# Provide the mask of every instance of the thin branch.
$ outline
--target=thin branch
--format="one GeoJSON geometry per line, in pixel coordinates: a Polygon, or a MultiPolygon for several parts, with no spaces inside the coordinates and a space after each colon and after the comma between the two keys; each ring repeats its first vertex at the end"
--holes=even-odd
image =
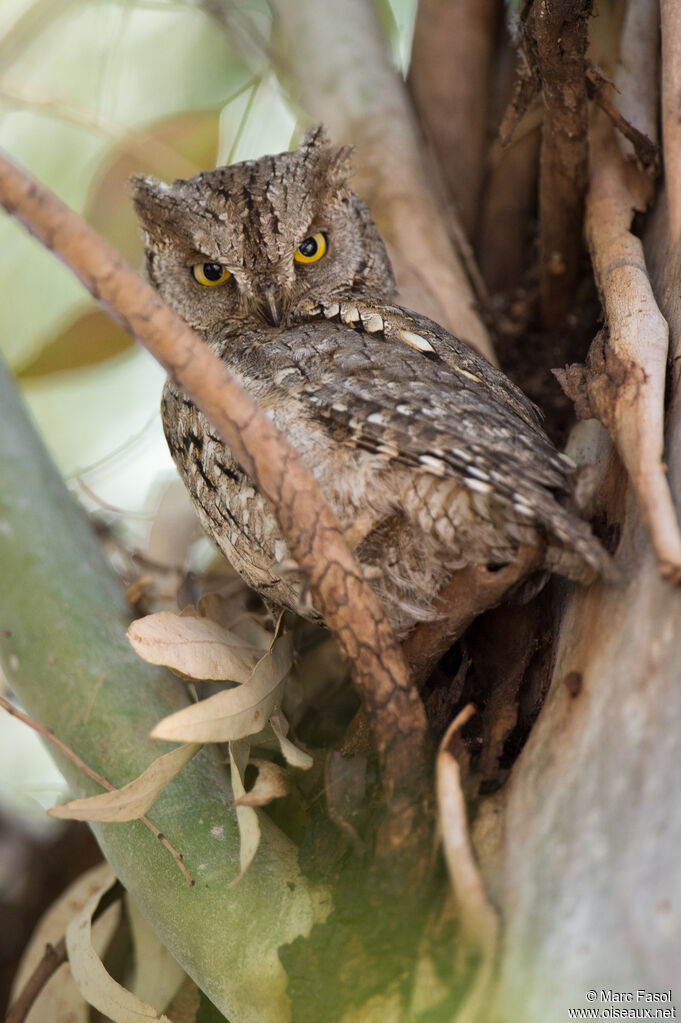
{"type": "MultiPolygon", "coordinates": [[[[65,756],[73,762],[78,769],[108,791],[114,791],[114,787],[104,776],[100,775],[88,766],[79,756],[60,740],[56,736],[52,729],[36,722],[15,707],[4,698],[0,696],[0,706],[8,713],[21,721],[55,746],[65,756]]],[[[195,882],[184,864],[182,856],[148,818],[145,816],[138,818],[154,835],[170,853],[191,887],[195,882]]]]}
{"type": "Polygon", "coordinates": [[[521,51],[520,56],[522,61],[516,73],[516,79],[511,97],[499,127],[499,142],[502,147],[510,145],[515,139],[515,133],[520,123],[524,120],[537,98],[540,86],[538,76],[531,71],[526,60],[522,60],[524,56],[521,51]]]}
{"type": "Polygon", "coordinates": [[[75,0],[63,0],[58,4],[46,4],[33,0],[20,15],[13,20],[0,41],[0,66],[6,72],[16,61],[20,60],[29,46],[34,46],[48,30],[52,28],[53,23],[69,15],[69,8],[75,6],[75,0]]]}
{"type": "MultiPolygon", "coordinates": [[[[104,118],[99,112],[93,113],[47,91],[23,85],[19,86],[0,78],[0,100],[33,111],[40,111],[103,136],[115,144],[118,155],[126,154],[136,159],[145,167],[166,166],[170,164],[178,175],[189,177],[197,173],[200,168],[186,158],[175,148],[153,134],[143,130],[131,132],[119,123],[104,118]]],[[[230,102],[234,97],[230,97],[224,102],[230,102]]]]}
{"type": "Polygon", "coordinates": [[[627,120],[620,112],[611,94],[609,83],[602,82],[598,79],[594,82],[587,78],[587,91],[590,96],[609,118],[617,129],[631,144],[636,156],[643,168],[655,175],[659,172],[660,158],[659,146],[646,135],[627,120]]]}
{"type": "Polygon", "coordinates": [[[422,810],[429,798],[425,711],[379,601],[365,583],[361,569],[349,551],[339,523],[324,500],[313,477],[290,446],[209,349],[160,298],[82,219],[7,159],[0,156],[0,202],[67,265],[118,321],[156,357],[179,385],[205,413],[266,498],[271,502],[294,559],[309,579],[312,596],[353,668],[353,674],[375,736],[388,807],[378,833],[378,856],[394,865],[384,876],[398,877],[402,869],[420,879],[427,868],[423,858],[427,849],[430,819],[422,810]]]}
{"type": "Polygon", "coordinates": [[[23,1023],[44,986],[50,978],[68,958],[66,950],[65,936],[54,945],[46,943],[44,954],[14,1002],[12,1004],[5,1018],[5,1023],[23,1023]]]}
{"type": "Polygon", "coordinates": [[[478,236],[478,249],[481,272],[490,292],[509,292],[523,283],[531,240],[528,228],[535,214],[538,170],[543,110],[536,98],[522,120],[516,127],[512,138],[504,142],[500,128],[500,139],[491,146],[488,177],[483,199],[478,236]]]}

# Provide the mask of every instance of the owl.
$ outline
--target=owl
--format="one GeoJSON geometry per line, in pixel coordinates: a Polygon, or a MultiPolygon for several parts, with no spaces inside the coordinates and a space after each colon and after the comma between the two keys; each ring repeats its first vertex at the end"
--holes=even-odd
{"type": "MultiPolygon", "coordinates": [[[[515,561],[520,545],[543,545],[544,569],[584,583],[609,572],[609,559],[584,522],[568,508],[576,466],[553,447],[541,427],[537,408],[508,378],[438,324],[397,304],[395,282],[385,247],[368,209],[349,186],[349,149],[333,147],[320,127],[308,133],[297,150],[220,168],[168,184],[146,177],[133,178],[134,204],[144,232],[147,276],[163,298],[204,340],[287,439],[312,472],[398,636],[405,636],[418,622],[434,617],[433,599],[456,571],[470,564],[500,566],[515,561]]],[[[319,618],[280,532],[273,510],[196,405],[169,379],[162,396],[162,418],[169,449],[205,528],[241,576],[271,605],[292,609],[307,618],[319,618]]]]}

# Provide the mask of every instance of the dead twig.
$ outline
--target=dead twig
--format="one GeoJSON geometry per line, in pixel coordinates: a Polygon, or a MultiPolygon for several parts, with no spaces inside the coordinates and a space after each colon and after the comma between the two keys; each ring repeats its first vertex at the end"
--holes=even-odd
{"type": "MultiPolygon", "coordinates": [[[[34,721],[15,707],[4,698],[0,696],[0,706],[8,713],[21,721],[56,747],[60,752],[74,763],[78,769],[108,791],[114,791],[115,787],[103,776],[93,770],[72,750],[60,740],[56,736],[51,728],[34,721]]],[[[177,851],[162,833],[147,817],[138,818],[154,835],[170,853],[190,886],[194,885],[194,880],[184,864],[182,854],[177,851]]]]}
{"type": "Polygon", "coordinates": [[[587,77],[587,91],[589,96],[605,113],[619,132],[632,144],[636,157],[644,169],[648,171],[655,176],[659,173],[660,163],[660,153],[659,146],[627,120],[619,111],[611,94],[609,83],[603,81],[600,76],[594,81],[587,77]]]}
{"type": "Polygon", "coordinates": [[[537,98],[540,88],[538,76],[533,74],[521,52],[521,62],[516,72],[516,79],[511,97],[499,127],[499,142],[502,147],[507,147],[514,140],[514,136],[519,125],[526,115],[537,98]]]}
{"type": "Polygon", "coordinates": [[[378,830],[377,851],[385,876],[417,881],[426,873],[431,816],[423,809],[430,804],[425,711],[379,601],[365,583],[360,568],[347,547],[340,525],[324,500],[313,477],[285,440],[209,349],[140,277],[70,209],[8,160],[0,156],[0,202],[69,267],[113,316],[154,355],[181,387],[197,403],[273,507],[292,556],[309,579],[311,594],[349,662],[375,737],[387,806],[378,830]]]}
{"type": "Polygon", "coordinates": [[[468,959],[472,955],[477,957],[474,979],[463,1004],[456,1017],[457,1023],[473,1023],[488,998],[494,971],[499,928],[497,915],[488,898],[474,855],[469,832],[466,805],[461,783],[461,772],[455,752],[456,744],[461,729],[475,712],[475,706],[468,704],[451,723],[441,742],[436,761],[436,787],[445,858],[458,913],[461,952],[468,959]]]}

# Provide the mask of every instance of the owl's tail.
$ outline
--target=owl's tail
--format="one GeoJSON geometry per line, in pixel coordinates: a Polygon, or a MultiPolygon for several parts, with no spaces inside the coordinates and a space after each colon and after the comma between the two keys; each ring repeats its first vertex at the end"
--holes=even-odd
{"type": "Polygon", "coordinates": [[[534,508],[538,521],[544,526],[548,535],[548,541],[544,563],[547,570],[586,585],[591,584],[598,576],[609,582],[616,582],[619,577],[619,572],[611,556],[593,534],[588,524],[558,502],[553,496],[544,491],[540,500],[534,508]]]}

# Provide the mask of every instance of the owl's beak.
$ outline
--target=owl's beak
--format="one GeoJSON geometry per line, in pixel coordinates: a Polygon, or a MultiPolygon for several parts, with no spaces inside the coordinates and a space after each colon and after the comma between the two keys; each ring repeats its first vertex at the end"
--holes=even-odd
{"type": "Polygon", "coordinates": [[[274,288],[271,287],[264,290],[267,307],[272,325],[276,327],[280,326],[282,315],[282,308],[281,301],[278,299],[274,288]]]}

